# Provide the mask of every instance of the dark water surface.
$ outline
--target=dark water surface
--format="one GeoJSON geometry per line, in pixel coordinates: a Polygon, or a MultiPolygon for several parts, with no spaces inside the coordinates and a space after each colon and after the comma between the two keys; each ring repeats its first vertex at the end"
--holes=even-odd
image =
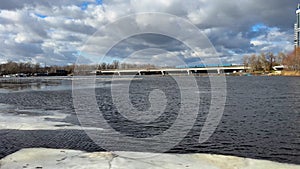
{"type": "MultiPolygon", "coordinates": [[[[207,153],[231,155],[300,164],[300,77],[226,77],[227,93],[225,108],[221,121],[213,135],[204,143],[200,144],[198,140],[202,126],[207,116],[211,101],[211,93],[209,77],[196,77],[199,88],[198,91],[182,89],[192,93],[199,93],[200,99],[200,105],[197,119],[189,133],[183,140],[168,152],[175,153],[207,153]]],[[[0,158],[12,153],[22,148],[39,147],[76,149],[90,151],[103,151],[103,149],[92,141],[85,132],[75,127],[79,125],[74,109],[72,97],[72,81],[68,78],[62,79],[32,80],[20,81],[16,83],[9,83],[9,81],[2,81],[0,87],[0,158]],[[38,126],[45,123],[46,127],[38,126]]],[[[95,92],[99,109],[103,112],[103,116],[113,129],[127,136],[137,138],[146,138],[159,135],[172,126],[178,116],[182,97],[180,93],[181,88],[172,77],[148,76],[141,76],[131,82],[129,88],[129,99],[136,109],[140,111],[148,111],[151,106],[150,99],[151,91],[158,89],[164,93],[166,101],[165,111],[154,120],[148,123],[139,123],[126,119],[113,103],[110,86],[111,82],[109,77],[102,77],[97,79],[95,92]]],[[[122,143],[120,150],[138,150],[130,144],[122,143]]],[[[121,78],[112,84],[116,86],[121,85],[129,81],[121,78]]],[[[181,124],[189,123],[189,119],[181,124]]],[[[186,83],[190,83],[187,78],[186,83]]],[[[148,151],[152,151],[151,146],[148,151]]]]}

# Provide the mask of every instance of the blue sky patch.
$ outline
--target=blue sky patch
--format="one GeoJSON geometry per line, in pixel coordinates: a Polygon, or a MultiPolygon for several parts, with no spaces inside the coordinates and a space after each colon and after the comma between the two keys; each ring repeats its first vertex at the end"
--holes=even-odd
{"type": "Polygon", "coordinates": [[[102,0],[95,0],[97,5],[102,5],[103,1],[102,3],[102,0]]]}
{"type": "Polygon", "coordinates": [[[91,4],[102,5],[103,1],[102,3],[102,0],[95,0],[95,2],[94,3],[88,2],[84,2],[80,4],[82,5],[78,6],[82,9],[80,10],[85,10],[89,7],[87,6],[91,4]]]}
{"type": "Polygon", "coordinates": [[[46,15],[42,15],[42,14],[35,13],[35,17],[36,16],[43,19],[47,17],[46,15]]]}
{"type": "Polygon", "coordinates": [[[91,3],[88,2],[83,2],[80,7],[82,11],[83,10],[86,10],[87,9],[89,4],[91,3]]]}
{"type": "Polygon", "coordinates": [[[269,27],[262,23],[258,23],[260,24],[257,24],[251,27],[251,30],[254,32],[258,32],[262,30],[268,30],[269,28],[269,27]]]}

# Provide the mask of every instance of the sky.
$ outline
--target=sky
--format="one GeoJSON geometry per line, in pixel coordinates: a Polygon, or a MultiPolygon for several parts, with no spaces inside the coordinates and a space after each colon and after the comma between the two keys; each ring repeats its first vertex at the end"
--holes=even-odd
{"type": "MultiPolygon", "coordinates": [[[[195,54],[184,42],[169,36],[146,33],[124,38],[104,54],[108,55],[103,58],[104,48],[117,36],[123,35],[122,31],[131,30],[148,29],[155,24],[160,29],[181,33],[179,30],[180,26],[170,26],[160,17],[149,18],[136,16],[133,14],[151,12],[164,13],[181,18],[191,23],[205,35],[216,51],[216,55],[225,63],[237,64],[242,62],[244,55],[258,54],[264,52],[283,52],[287,53],[293,51],[293,26],[296,19],[295,12],[298,1],[294,0],[285,1],[279,0],[232,0],[228,1],[218,0],[125,0],[61,0],[57,1],[47,0],[11,0],[7,1],[1,0],[0,7],[0,64],[8,61],[29,62],[50,65],[66,65],[75,63],[83,55],[93,59],[87,59],[86,63],[117,60],[133,63],[142,64],[147,63],[165,65],[179,65],[183,63],[190,64],[197,63],[200,55],[211,56],[206,51],[195,54]],[[129,15],[133,15],[134,19],[122,24],[116,29],[104,29],[129,15]]],[[[191,35],[185,38],[196,38],[191,35]]]]}

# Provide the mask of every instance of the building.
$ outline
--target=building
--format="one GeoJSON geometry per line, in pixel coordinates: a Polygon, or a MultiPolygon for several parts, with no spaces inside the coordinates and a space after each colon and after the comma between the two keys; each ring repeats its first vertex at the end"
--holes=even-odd
{"type": "Polygon", "coordinates": [[[294,40],[294,44],[295,48],[298,47],[300,47],[300,5],[299,3],[296,11],[296,15],[297,17],[296,22],[294,26],[294,33],[295,31],[294,40]]]}

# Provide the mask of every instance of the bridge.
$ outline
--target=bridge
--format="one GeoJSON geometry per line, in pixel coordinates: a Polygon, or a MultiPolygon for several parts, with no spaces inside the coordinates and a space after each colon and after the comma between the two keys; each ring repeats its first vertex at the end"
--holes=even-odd
{"type": "Polygon", "coordinates": [[[119,69],[113,70],[98,70],[96,71],[97,75],[159,75],[186,74],[188,75],[206,73],[214,73],[218,74],[225,73],[246,72],[245,71],[250,69],[249,67],[241,66],[232,66],[228,67],[204,67],[196,68],[198,67],[192,68],[161,68],[141,69],[133,69],[123,70],[119,69]]]}

